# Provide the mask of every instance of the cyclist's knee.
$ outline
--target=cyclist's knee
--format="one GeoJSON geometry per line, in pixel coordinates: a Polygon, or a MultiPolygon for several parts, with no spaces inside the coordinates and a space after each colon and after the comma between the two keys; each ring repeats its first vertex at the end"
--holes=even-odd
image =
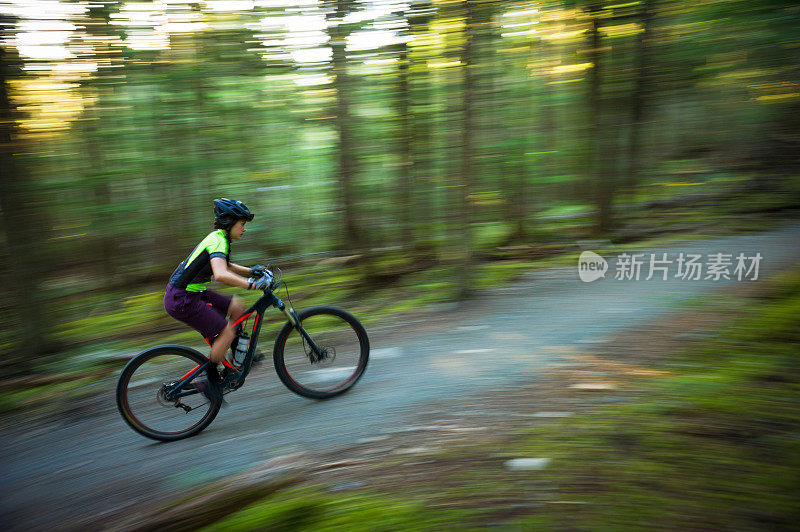
{"type": "Polygon", "coordinates": [[[244,315],[245,308],[241,301],[238,298],[234,297],[230,305],[229,310],[229,317],[234,320],[239,318],[243,313],[244,315]]]}

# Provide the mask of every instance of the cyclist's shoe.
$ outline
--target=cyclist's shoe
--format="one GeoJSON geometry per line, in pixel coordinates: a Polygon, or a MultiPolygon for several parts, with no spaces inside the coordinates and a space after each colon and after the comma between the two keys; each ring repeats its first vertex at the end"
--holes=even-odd
{"type": "Polygon", "coordinates": [[[265,357],[264,353],[260,351],[256,351],[254,354],[252,364],[254,367],[259,365],[264,361],[265,357]]]}
{"type": "Polygon", "coordinates": [[[218,379],[213,378],[206,374],[202,374],[192,380],[192,383],[210,402],[215,403],[225,404],[222,388],[218,379]]]}

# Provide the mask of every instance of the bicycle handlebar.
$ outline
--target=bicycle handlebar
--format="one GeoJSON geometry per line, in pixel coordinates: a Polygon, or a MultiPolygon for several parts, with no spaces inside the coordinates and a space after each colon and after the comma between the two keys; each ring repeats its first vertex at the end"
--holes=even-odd
{"type": "Polygon", "coordinates": [[[279,274],[277,277],[272,271],[271,267],[264,267],[256,269],[256,273],[260,274],[260,276],[267,276],[272,279],[268,287],[263,291],[273,290],[279,287],[281,282],[282,274],[281,269],[277,268],[279,274]]]}

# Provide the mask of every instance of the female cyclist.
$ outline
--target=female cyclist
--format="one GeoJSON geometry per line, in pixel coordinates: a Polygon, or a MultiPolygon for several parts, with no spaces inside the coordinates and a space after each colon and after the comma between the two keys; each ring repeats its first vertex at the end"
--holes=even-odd
{"type": "MultiPolygon", "coordinates": [[[[187,324],[200,332],[211,346],[210,357],[213,362],[220,363],[235,337],[234,321],[244,313],[245,308],[237,298],[231,298],[205,288],[212,278],[227,285],[250,289],[264,289],[272,281],[266,276],[261,275],[264,268],[259,265],[249,268],[230,262],[230,241],[241,239],[245,231],[245,223],[252,220],[254,216],[242,202],[224,198],[214,200],[215,229],[202,240],[185,260],[181,262],[171,276],[166,291],[164,302],[166,312],[172,317],[187,324]]],[[[196,383],[206,395],[220,397],[219,380],[215,364],[211,364],[209,374],[210,390],[201,382],[196,383]]]]}

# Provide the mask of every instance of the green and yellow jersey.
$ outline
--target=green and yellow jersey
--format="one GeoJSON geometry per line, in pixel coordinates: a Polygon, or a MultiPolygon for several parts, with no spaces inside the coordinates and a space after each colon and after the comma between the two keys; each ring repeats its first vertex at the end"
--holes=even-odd
{"type": "Polygon", "coordinates": [[[206,236],[185,260],[181,262],[171,276],[169,282],[172,286],[192,292],[201,292],[205,290],[212,277],[211,258],[220,257],[229,260],[229,246],[224,229],[219,229],[206,236]]]}

